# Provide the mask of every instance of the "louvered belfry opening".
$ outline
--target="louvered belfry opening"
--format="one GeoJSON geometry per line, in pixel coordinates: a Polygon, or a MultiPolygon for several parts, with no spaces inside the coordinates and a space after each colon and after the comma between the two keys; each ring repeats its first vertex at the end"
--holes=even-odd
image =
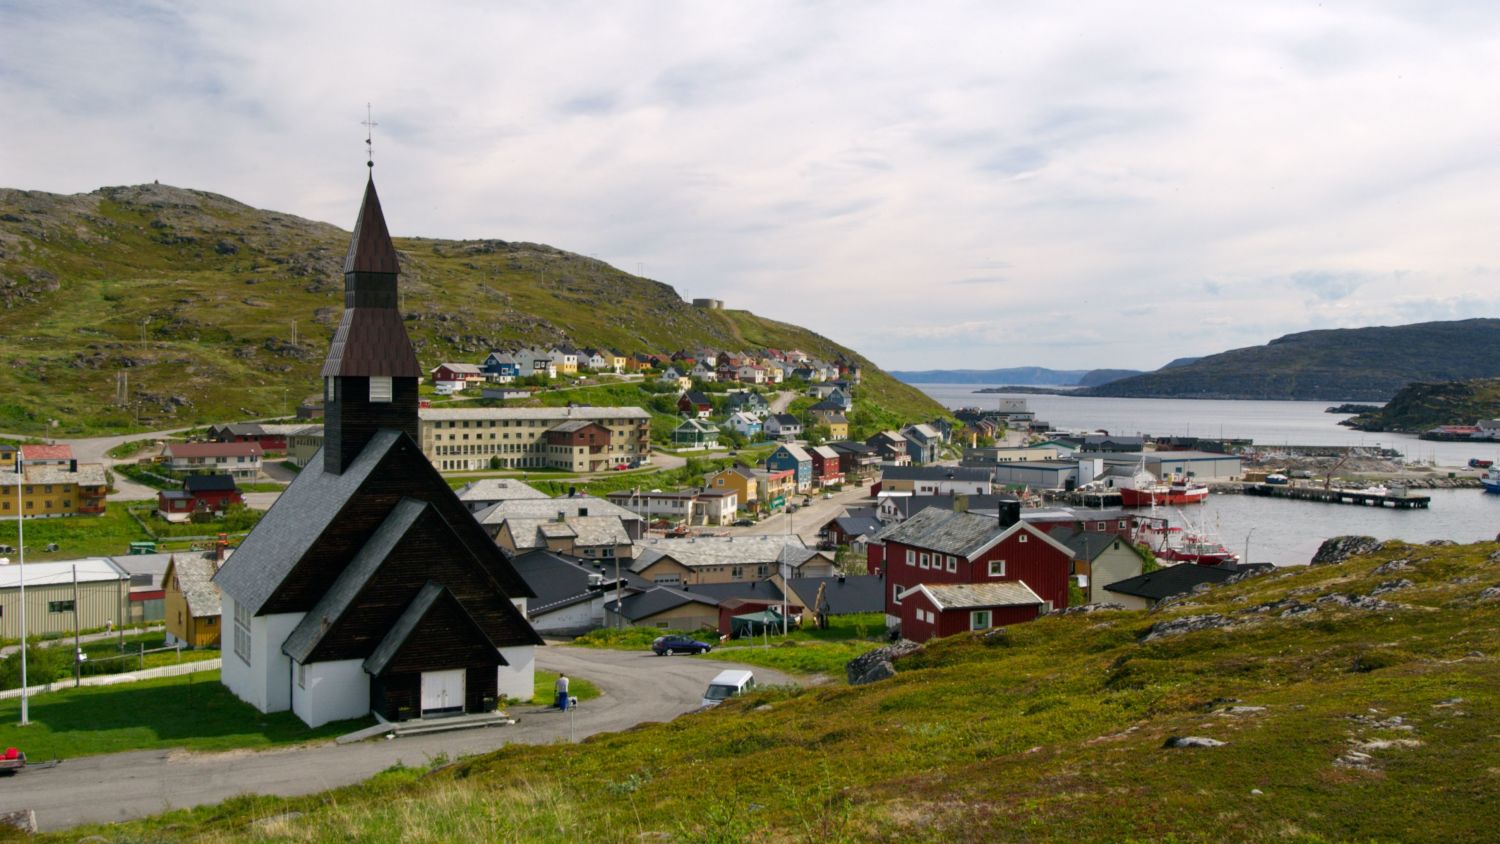
{"type": "Polygon", "coordinates": [[[324,471],[340,475],[350,465],[377,431],[385,427],[404,431],[415,441],[419,439],[417,387],[420,371],[398,307],[398,260],[372,179],[368,182],[345,262],[345,309],[322,370],[325,411],[324,471]]]}

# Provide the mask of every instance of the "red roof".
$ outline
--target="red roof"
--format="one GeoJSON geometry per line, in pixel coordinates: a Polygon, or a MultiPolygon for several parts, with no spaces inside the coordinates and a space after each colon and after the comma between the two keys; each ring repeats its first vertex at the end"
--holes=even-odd
{"type": "Polygon", "coordinates": [[[73,453],[71,447],[65,444],[27,444],[20,447],[22,461],[43,460],[73,460],[73,453]]]}
{"type": "Polygon", "coordinates": [[[262,447],[257,442],[250,441],[246,442],[229,442],[225,443],[213,442],[173,443],[166,446],[164,450],[164,456],[176,458],[192,458],[258,456],[262,454],[262,447]]]}

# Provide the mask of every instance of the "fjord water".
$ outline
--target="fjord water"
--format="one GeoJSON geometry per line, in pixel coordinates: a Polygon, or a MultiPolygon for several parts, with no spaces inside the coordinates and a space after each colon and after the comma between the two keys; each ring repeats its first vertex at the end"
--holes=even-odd
{"type": "MultiPolygon", "coordinates": [[[[1378,445],[1401,451],[1409,462],[1434,463],[1439,467],[1462,466],[1472,457],[1500,458],[1500,443],[1476,445],[1423,441],[1409,435],[1364,433],[1336,425],[1344,417],[1324,412],[1332,402],[1299,402],[1109,398],[1019,394],[975,394],[986,385],[925,384],[918,387],[948,408],[992,406],[998,398],[1024,398],[1036,416],[1058,428],[1103,429],[1115,434],[1188,435],[1253,439],[1259,446],[1312,445],[1378,445]]],[[[1439,539],[1467,542],[1495,539],[1500,530],[1500,497],[1474,489],[1420,491],[1433,497],[1430,510],[1398,510],[1212,494],[1206,504],[1167,514],[1176,525],[1185,517],[1207,529],[1234,552],[1244,555],[1248,537],[1250,560],[1285,564],[1306,563],[1325,538],[1349,533],[1416,542],[1439,539]]]]}

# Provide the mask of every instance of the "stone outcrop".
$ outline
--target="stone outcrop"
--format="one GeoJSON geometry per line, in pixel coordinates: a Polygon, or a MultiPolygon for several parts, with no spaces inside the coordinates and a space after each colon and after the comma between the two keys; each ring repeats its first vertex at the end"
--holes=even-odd
{"type": "Polygon", "coordinates": [[[1374,537],[1345,535],[1334,537],[1324,541],[1310,562],[1310,566],[1328,565],[1339,563],[1356,556],[1373,552],[1380,547],[1381,542],[1374,537]]]}
{"type": "Polygon", "coordinates": [[[893,644],[870,651],[846,663],[846,675],[850,686],[863,685],[876,682],[893,676],[897,673],[894,665],[894,661],[920,649],[920,645],[909,640],[903,639],[893,644]]]}

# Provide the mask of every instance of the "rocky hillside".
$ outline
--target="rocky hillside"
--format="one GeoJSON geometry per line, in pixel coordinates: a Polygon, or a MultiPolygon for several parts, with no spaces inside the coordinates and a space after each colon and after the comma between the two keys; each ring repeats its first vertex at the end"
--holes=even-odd
{"type": "Polygon", "coordinates": [[[1092,611],[937,641],[895,661],[896,676],[857,688],[835,682],[805,690],[768,689],[705,712],[569,745],[519,746],[429,770],[393,770],[364,785],[306,798],[249,798],[126,824],[73,830],[66,837],[88,841],[445,840],[608,841],[1472,841],[1493,840],[1493,818],[1479,807],[1500,803],[1500,653],[1500,544],[1419,545],[1346,538],[1326,545],[1318,565],[1285,569],[1210,588],[1154,612],[1092,611]]]}
{"type": "Polygon", "coordinates": [[[1086,394],[1100,396],[1238,399],[1387,401],[1409,382],[1420,381],[1451,381],[1500,376],[1500,319],[1472,319],[1397,326],[1312,331],[1286,335],[1265,345],[1227,351],[1089,389],[1086,394]]]}
{"type": "Polygon", "coordinates": [[[1471,381],[1409,384],[1401,390],[1383,407],[1357,415],[1342,423],[1360,430],[1417,433],[1442,425],[1471,425],[1479,420],[1500,417],[1500,379],[1476,379],[1471,381]]]}
{"type": "MultiPolygon", "coordinates": [[[[73,196],[0,189],[0,320],[5,324],[5,366],[0,367],[0,431],[78,435],[279,414],[316,390],[316,373],[342,309],[342,262],[350,234],[336,227],[246,205],[216,194],[155,184],[108,188],[73,196]],[[123,372],[125,402],[116,402],[123,372]]],[[[489,350],[527,342],[610,346],[625,352],[661,352],[698,344],[735,349],[758,346],[797,347],[829,359],[841,352],[865,364],[868,402],[902,417],[930,416],[942,410],[917,390],[894,381],[857,354],[805,329],[740,312],[693,309],[671,287],[550,246],[499,240],[467,241],[396,238],[402,264],[403,311],[421,363],[429,367],[446,360],[476,360],[489,350]]],[[[351,224],[359,196],[350,193],[351,224]]]]}

